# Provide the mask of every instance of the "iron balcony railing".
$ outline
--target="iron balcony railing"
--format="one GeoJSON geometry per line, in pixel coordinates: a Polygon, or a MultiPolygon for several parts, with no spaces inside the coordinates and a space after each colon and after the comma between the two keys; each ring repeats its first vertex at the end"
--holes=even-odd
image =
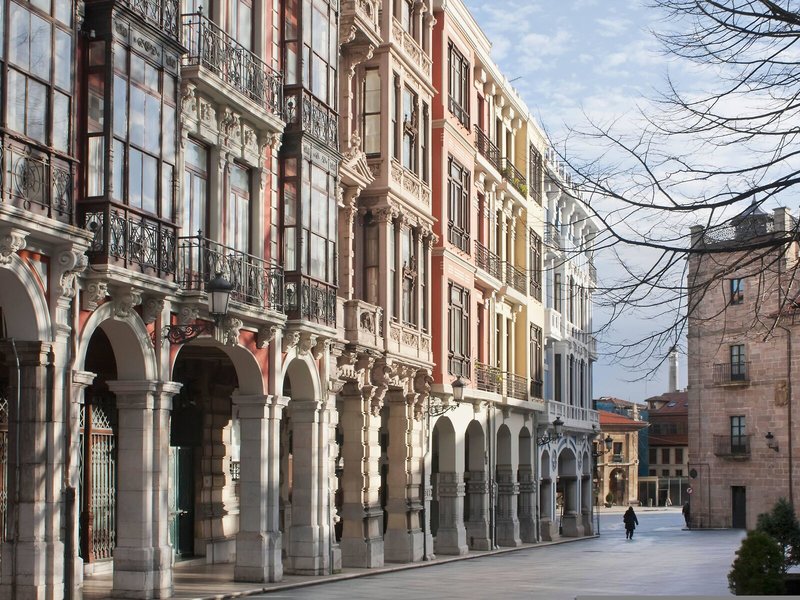
{"type": "Polygon", "coordinates": [[[477,389],[484,391],[501,394],[503,387],[503,372],[499,369],[476,361],[474,369],[477,389]]]}
{"type": "Polygon", "coordinates": [[[555,224],[549,223],[545,224],[544,236],[543,240],[545,245],[554,248],[561,248],[561,241],[559,229],[555,224]]]}
{"type": "Polygon", "coordinates": [[[0,137],[0,182],[2,182],[0,197],[2,201],[31,212],[69,224],[73,224],[74,210],[74,165],[55,156],[38,150],[26,144],[18,143],[9,137],[0,137]]]}
{"type": "Polygon", "coordinates": [[[543,399],[543,381],[531,380],[530,388],[531,390],[531,396],[534,398],[543,399]]]}
{"type": "Polygon", "coordinates": [[[285,307],[289,320],[303,320],[318,323],[330,327],[336,327],[337,296],[335,286],[321,282],[299,274],[286,275],[285,288],[285,307]]]}
{"type": "Polygon", "coordinates": [[[524,295],[526,292],[526,276],[524,272],[516,268],[509,263],[505,263],[505,283],[524,295]]]}
{"type": "Polygon", "coordinates": [[[179,4],[178,0],[125,0],[124,4],[153,26],[177,40],[179,39],[179,4]]]}
{"type": "Polygon", "coordinates": [[[516,189],[525,197],[527,194],[527,182],[525,177],[515,166],[509,158],[504,158],[503,161],[502,176],[516,189]]]}
{"type": "Polygon", "coordinates": [[[128,269],[137,268],[141,271],[161,276],[174,275],[176,268],[176,230],[175,225],[129,207],[105,202],[93,202],[80,204],[82,227],[95,235],[86,253],[93,263],[116,264],[128,269]]]}
{"type": "Polygon", "coordinates": [[[223,245],[199,235],[188,237],[180,237],[178,241],[180,262],[176,280],[184,290],[206,290],[207,284],[217,273],[221,273],[233,285],[232,300],[251,306],[277,311],[283,311],[283,275],[282,268],[250,254],[223,245]]]}
{"type": "Polygon", "coordinates": [[[475,140],[476,148],[481,155],[484,156],[499,172],[501,169],[500,153],[498,148],[482,130],[475,124],[475,140]]]}
{"type": "Polygon", "coordinates": [[[537,278],[541,278],[541,273],[535,273],[531,272],[529,280],[529,290],[530,296],[539,301],[543,300],[542,299],[542,286],[541,281],[537,278]]]}
{"type": "Polygon", "coordinates": [[[714,447],[714,455],[724,457],[738,457],[745,458],[749,457],[751,452],[750,435],[713,435],[714,447]]]}
{"type": "Polygon", "coordinates": [[[527,399],[528,387],[528,383],[526,377],[507,372],[505,374],[505,396],[523,400],[527,399]]]}
{"type": "Polygon", "coordinates": [[[282,77],[257,56],[248,50],[200,12],[182,15],[184,42],[189,51],[183,58],[184,65],[205,67],[243,95],[276,116],[281,116],[282,94],[282,77]]]}
{"type": "Polygon", "coordinates": [[[748,382],[750,379],[750,362],[734,362],[732,363],[721,363],[713,365],[713,383],[718,384],[748,382]]]}
{"type": "Polygon", "coordinates": [[[476,240],[475,245],[476,266],[497,279],[502,281],[502,263],[498,255],[493,252],[481,243],[476,240]]]}
{"type": "Polygon", "coordinates": [[[459,248],[462,252],[469,253],[469,248],[470,236],[469,232],[465,231],[461,228],[454,225],[451,222],[448,227],[448,241],[452,244],[459,248]]]}

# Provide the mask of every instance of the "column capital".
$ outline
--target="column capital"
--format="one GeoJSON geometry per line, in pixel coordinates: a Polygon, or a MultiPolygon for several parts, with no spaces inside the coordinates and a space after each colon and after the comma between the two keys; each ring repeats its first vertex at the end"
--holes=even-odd
{"type": "Polygon", "coordinates": [[[181,382],[168,381],[158,383],[157,393],[157,397],[155,401],[154,408],[164,410],[172,410],[173,401],[173,397],[178,394],[183,386],[181,382]]]}
{"type": "Polygon", "coordinates": [[[124,401],[118,403],[118,409],[134,409],[138,408],[149,409],[155,408],[155,403],[153,394],[158,391],[159,385],[159,381],[147,380],[115,380],[113,381],[107,381],[108,387],[117,397],[118,401],[124,399],[124,401]]]}
{"type": "Polygon", "coordinates": [[[88,371],[73,370],[72,375],[72,382],[74,386],[81,389],[86,387],[92,384],[97,375],[98,374],[88,371]]]}

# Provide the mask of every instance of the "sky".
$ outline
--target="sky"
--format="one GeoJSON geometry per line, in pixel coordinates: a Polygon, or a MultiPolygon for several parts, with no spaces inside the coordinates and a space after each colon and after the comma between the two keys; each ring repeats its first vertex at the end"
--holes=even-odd
{"type": "MultiPolygon", "coordinates": [[[[619,119],[624,124],[646,97],[653,97],[657,89],[662,89],[667,73],[678,81],[693,82],[697,80],[692,68],[666,55],[651,30],[663,29],[659,13],[640,0],[465,0],[466,4],[492,43],[492,57],[523,98],[532,114],[556,144],[563,140],[569,127],[579,127],[590,118],[601,123],[619,119]]],[[[599,336],[599,358],[594,370],[594,397],[613,396],[633,401],[640,401],[667,391],[667,364],[661,365],[651,377],[642,379],[642,371],[628,371],[603,356],[604,343],[633,339],[648,327],[646,321],[630,318],[599,336]]],[[[605,272],[613,268],[611,260],[598,256],[596,262],[601,286],[605,272]]],[[[686,358],[681,354],[679,368],[679,387],[686,387],[686,358]]],[[[603,321],[603,314],[596,314],[595,320],[603,321]]]]}

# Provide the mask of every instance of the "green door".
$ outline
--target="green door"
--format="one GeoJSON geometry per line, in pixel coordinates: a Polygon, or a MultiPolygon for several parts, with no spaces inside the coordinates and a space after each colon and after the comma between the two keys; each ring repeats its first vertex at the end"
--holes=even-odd
{"type": "Polygon", "coordinates": [[[193,447],[188,446],[172,447],[173,471],[172,476],[174,491],[172,511],[173,515],[172,524],[172,536],[175,552],[177,558],[189,557],[194,555],[194,470],[193,447]]]}

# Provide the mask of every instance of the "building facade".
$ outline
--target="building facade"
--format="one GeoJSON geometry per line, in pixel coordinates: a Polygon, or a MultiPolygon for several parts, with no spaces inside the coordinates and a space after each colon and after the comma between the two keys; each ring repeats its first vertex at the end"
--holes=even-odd
{"type": "Polygon", "coordinates": [[[755,527],[758,514],[769,511],[780,497],[797,502],[795,469],[792,454],[797,428],[793,425],[792,412],[797,333],[795,309],[797,286],[792,276],[797,264],[797,246],[790,233],[797,225],[787,209],[777,209],[770,215],[755,206],[720,226],[707,231],[699,227],[692,230],[692,246],[703,251],[693,254],[689,264],[689,325],[688,334],[689,390],[688,476],[693,492],[690,499],[692,527],[755,527]]]}
{"type": "Polygon", "coordinates": [[[232,565],[235,581],[280,581],[285,573],[310,575],[403,562],[591,533],[590,434],[598,416],[586,403],[591,396],[591,239],[595,230],[562,170],[549,160],[544,135],[489,55],[490,44],[462,3],[394,0],[303,0],[135,3],[122,0],[33,4],[5,0],[0,70],[3,91],[0,224],[0,356],[0,442],[3,446],[0,569],[0,597],[62,598],[94,575],[113,571],[112,596],[154,598],[172,595],[174,567],[185,557],[232,565]],[[565,242],[545,250],[545,227],[553,221],[565,242]],[[211,301],[222,282],[228,284],[230,304],[219,311],[211,301]],[[548,329],[545,311],[566,314],[557,334],[548,329]],[[548,362],[545,348],[561,342],[561,362],[548,362]],[[466,381],[464,401],[455,403],[453,381],[466,381]],[[566,435],[556,440],[550,423],[563,418],[566,435]],[[542,293],[551,268],[565,277],[542,293]]]}
{"type": "Polygon", "coordinates": [[[647,399],[649,428],[648,433],[648,462],[647,479],[640,477],[640,489],[639,497],[643,504],[653,503],[658,506],[673,504],[681,504],[690,498],[686,491],[689,486],[688,469],[688,390],[670,392],[647,399]]]}
{"type": "Polygon", "coordinates": [[[639,477],[638,473],[639,455],[638,433],[648,425],[638,419],[638,415],[633,418],[616,413],[600,410],[599,415],[601,438],[595,442],[595,453],[599,454],[597,463],[598,483],[598,501],[604,502],[606,506],[614,505],[618,506],[639,505],[639,477]],[[611,449],[605,449],[605,439],[608,435],[612,438],[611,449]]]}

